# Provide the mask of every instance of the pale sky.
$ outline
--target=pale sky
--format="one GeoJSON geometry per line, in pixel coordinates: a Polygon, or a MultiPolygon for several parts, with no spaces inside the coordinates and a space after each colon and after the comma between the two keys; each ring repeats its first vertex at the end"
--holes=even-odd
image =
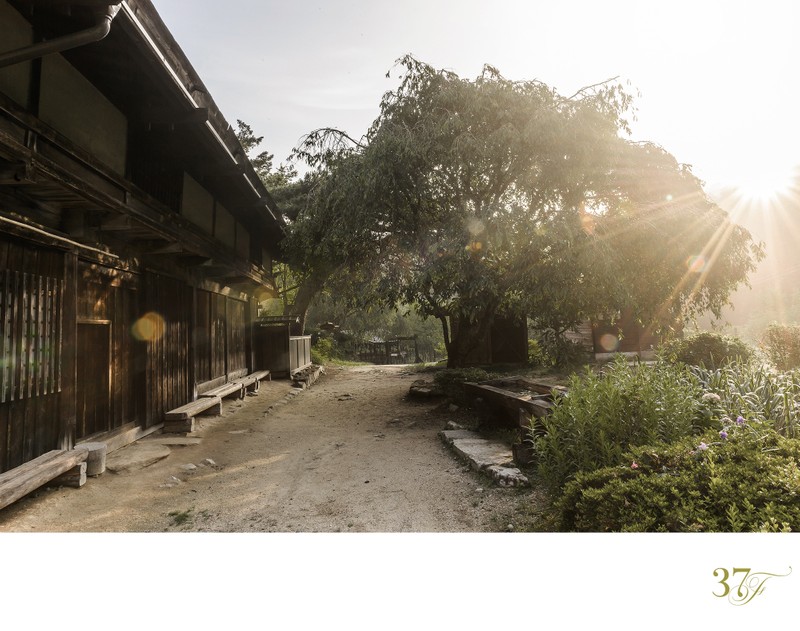
{"type": "Polygon", "coordinates": [[[785,1],[615,1],[427,0],[317,1],[227,0],[154,0],[154,4],[230,123],[242,118],[264,139],[262,146],[282,162],[305,133],[323,126],[338,127],[358,138],[377,115],[381,94],[397,86],[397,72],[388,80],[385,75],[407,52],[436,67],[451,69],[463,77],[475,78],[484,63],[495,65],[508,79],[539,79],[568,96],[581,87],[617,76],[639,93],[633,139],[658,142],[712,187],[727,184],[770,185],[800,161],[800,72],[796,69],[800,54],[800,3],[785,1]]]}

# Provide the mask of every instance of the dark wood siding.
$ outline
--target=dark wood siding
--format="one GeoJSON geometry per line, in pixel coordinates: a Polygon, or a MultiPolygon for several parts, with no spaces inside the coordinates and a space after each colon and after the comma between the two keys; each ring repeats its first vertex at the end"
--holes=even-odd
{"type": "Polygon", "coordinates": [[[144,282],[144,299],[147,313],[143,315],[151,324],[152,333],[147,340],[146,382],[147,386],[147,427],[163,422],[164,413],[182,405],[191,400],[193,389],[189,376],[189,334],[191,325],[192,299],[191,289],[180,281],[153,273],[147,273],[144,282]]]}
{"type": "Polygon", "coordinates": [[[227,301],[228,321],[228,366],[227,371],[231,372],[248,368],[246,348],[247,306],[246,302],[229,298],[227,301]]]}
{"type": "Polygon", "coordinates": [[[142,379],[139,356],[145,352],[144,343],[136,339],[133,331],[139,308],[138,276],[110,268],[80,262],[78,269],[77,318],[76,350],[78,355],[78,367],[76,387],[76,408],[77,438],[83,438],[95,433],[110,431],[132,422],[144,423],[144,407],[142,403],[142,379]]]}
{"type": "Polygon", "coordinates": [[[59,440],[63,432],[63,421],[60,417],[59,398],[61,370],[62,307],[64,280],[64,253],[19,241],[0,238],[0,334],[2,361],[0,368],[0,472],[13,468],[59,446],[59,440]]]}
{"type": "Polygon", "coordinates": [[[195,311],[194,350],[195,374],[195,380],[200,383],[212,380],[211,361],[211,302],[212,294],[202,290],[196,290],[195,311]]]}

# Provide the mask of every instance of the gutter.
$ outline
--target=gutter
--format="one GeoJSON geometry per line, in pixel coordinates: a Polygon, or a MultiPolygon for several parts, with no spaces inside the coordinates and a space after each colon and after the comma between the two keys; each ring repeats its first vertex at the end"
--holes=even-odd
{"type": "Polygon", "coordinates": [[[105,38],[110,31],[111,24],[120,7],[119,2],[115,4],[109,4],[99,18],[97,24],[87,29],[81,31],[0,54],[0,68],[31,60],[51,54],[60,52],[99,41],[105,38]]]}

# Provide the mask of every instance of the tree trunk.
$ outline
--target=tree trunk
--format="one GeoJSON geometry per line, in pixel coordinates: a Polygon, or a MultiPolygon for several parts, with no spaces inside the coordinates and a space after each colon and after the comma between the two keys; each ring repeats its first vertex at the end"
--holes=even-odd
{"type": "Polygon", "coordinates": [[[290,335],[304,335],[309,307],[313,299],[322,288],[325,282],[313,276],[308,277],[310,278],[305,279],[299,287],[293,303],[289,304],[285,306],[285,315],[298,316],[299,322],[291,325],[290,335]]]}

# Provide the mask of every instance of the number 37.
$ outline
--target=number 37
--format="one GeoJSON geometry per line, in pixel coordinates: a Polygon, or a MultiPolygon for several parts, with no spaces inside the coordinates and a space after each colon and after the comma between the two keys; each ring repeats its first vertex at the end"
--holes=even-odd
{"type": "Polygon", "coordinates": [[[714,570],[714,576],[718,578],[721,572],[723,577],[718,581],[724,590],[721,594],[714,592],[713,595],[721,598],[727,596],[731,589],[727,582],[730,577],[734,577],[739,573],[745,573],[739,585],[739,592],[744,584],[752,568],[732,568],[732,573],[724,568],[718,568],[714,570]]]}

